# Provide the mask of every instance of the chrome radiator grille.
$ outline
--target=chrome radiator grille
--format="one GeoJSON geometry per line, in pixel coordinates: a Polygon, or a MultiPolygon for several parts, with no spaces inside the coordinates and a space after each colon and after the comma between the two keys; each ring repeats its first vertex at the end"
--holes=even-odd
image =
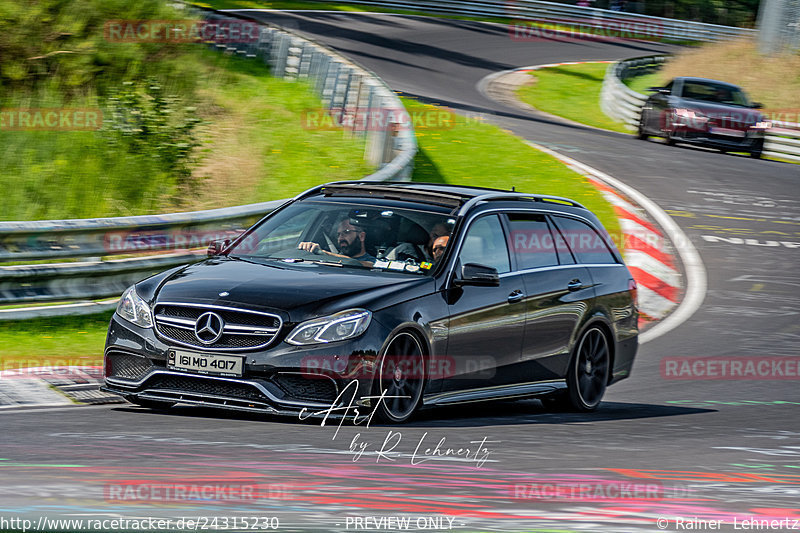
{"type": "Polygon", "coordinates": [[[231,307],[171,302],[156,304],[154,311],[155,326],[158,334],[165,339],[175,344],[214,351],[238,351],[264,348],[271,343],[282,327],[282,319],[274,314],[231,307]],[[207,331],[203,331],[204,326],[211,326],[207,331]],[[214,315],[209,322],[209,314],[214,315]]]}

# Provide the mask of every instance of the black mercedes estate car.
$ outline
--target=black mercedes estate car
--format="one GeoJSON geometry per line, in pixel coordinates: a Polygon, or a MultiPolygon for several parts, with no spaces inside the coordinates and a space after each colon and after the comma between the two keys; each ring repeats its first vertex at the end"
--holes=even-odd
{"type": "Polygon", "coordinates": [[[275,414],[346,414],[351,407],[391,422],[405,422],[420,408],[485,400],[538,397],[544,404],[587,412],[598,408],[607,386],[629,376],[638,345],[636,284],[614,245],[596,217],[579,203],[563,198],[471,187],[412,183],[341,182],[316,187],[287,202],[231,242],[213,243],[205,261],[164,271],[127,289],[110,323],[105,350],[105,389],[145,407],[166,408],[178,403],[275,414]]]}

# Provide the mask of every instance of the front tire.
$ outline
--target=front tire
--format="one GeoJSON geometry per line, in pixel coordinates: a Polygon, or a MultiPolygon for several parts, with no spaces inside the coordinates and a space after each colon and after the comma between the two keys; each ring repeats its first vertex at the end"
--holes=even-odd
{"type": "Polygon", "coordinates": [[[590,412],[596,410],[601,402],[609,380],[610,366],[610,352],[608,339],[605,333],[597,326],[592,326],[583,332],[576,346],[574,354],[570,363],[567,379],[567,397],[572,408],[580,412],[590,412]]]}
{"type": "Polygon", "coordinates": [[[384,422],[395,423],[403,423],[412,418],[420,404],[426,380],[425,367],[425,356],[421,341],[411,332],[401,332],[394,335],[388,343],[378,366],[373,394],[379,396],[385,392],[385,396],[375,407],[377,417],[384,422]]]}
{"type": "Polygon", "coordinates": [[[642,140],[648,140],[648,135],[645,130],[643,122],[644,121],[644,117],[640,117],[637,130],[637,136],[636,134],[637,139],[642,140]]]}
{"type": "Polygon", "coordinates": [[[759,159],[762,157],[763,147],[764,144],[762,140],[761,142],[757,144],[749,154],[751,158],[759,159]]]}

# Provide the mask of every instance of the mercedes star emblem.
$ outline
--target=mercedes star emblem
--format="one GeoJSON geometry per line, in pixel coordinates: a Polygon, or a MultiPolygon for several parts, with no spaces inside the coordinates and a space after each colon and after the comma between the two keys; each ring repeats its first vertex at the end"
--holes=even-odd
{"type": "Polygon", "coordinates": [[[222,335],[224,327],[224,321],[219,315],[213,312],[206,312],[198,317],[194,329],[196,338],[202,343],[206,345],[214,344],[222,335]]]}

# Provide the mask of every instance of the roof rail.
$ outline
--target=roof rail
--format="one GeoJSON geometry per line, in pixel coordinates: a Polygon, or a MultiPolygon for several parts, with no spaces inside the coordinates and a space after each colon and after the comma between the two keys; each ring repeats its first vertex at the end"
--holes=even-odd
{"type": "Polygon", "coordinates": [[[482,201],[495,200],[527,200],[535,202],[543,202],[561,204],[565,204],[574,207],[585,209],[587,208],[581,204],[568,198],[555,196],[530,194],[525,193],[506,192],[508,193],[489,193],[474,197],[470,199],[463,205],[459,211],[459,216],[463,215],[470,209],[482,201]]]}

